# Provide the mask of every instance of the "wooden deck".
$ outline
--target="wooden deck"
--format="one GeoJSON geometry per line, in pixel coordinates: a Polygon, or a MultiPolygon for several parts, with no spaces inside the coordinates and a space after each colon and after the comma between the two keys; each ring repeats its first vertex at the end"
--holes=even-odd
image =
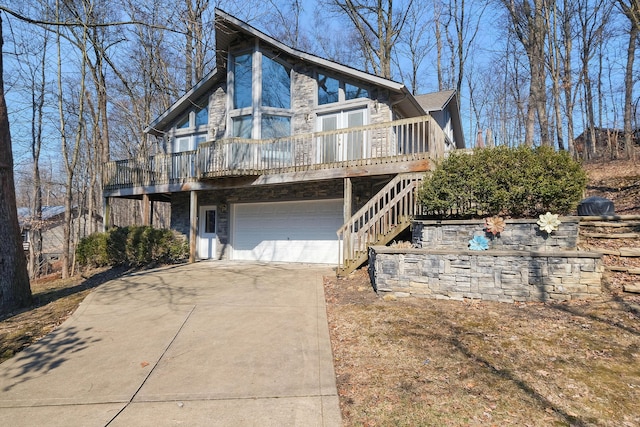
{"type": "Polygon", "coordinates": [[[109,191],[158,186],[182,186],[207,180],[226,177],[254,177],[262,183],[281,182],[291,182],[311,178],[319,179],[405,172],[420,169],[424,170],[429,161],[443,157],[446,137],[438,125],[432,123],[429,116],[379,124],[265,140],[251,140],[232,138],[208,142],[201,145],[193,151],[134,158],[105,163],[103,175],[103,189],[109,191]]]}

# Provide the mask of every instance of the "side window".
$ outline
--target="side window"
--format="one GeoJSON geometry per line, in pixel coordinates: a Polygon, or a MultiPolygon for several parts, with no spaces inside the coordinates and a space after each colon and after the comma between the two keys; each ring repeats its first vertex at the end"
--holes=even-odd
{"type": "Polygon", "coordinates": [[[185,129],[189,128],[190,120],[190,118],[188,114],[186,117],[185,117],[180,121],[178,123],[176,127],[178,129],[185,129]]]}
{"type": "Polygon", "coordinates": [[[243,115],[245,116],[232,117],[232,136],[246,139],[250,139],[252,135],[252,127],[253,121],[251,115],[243,115]]]}
{"type": "Polygon", "coordinates": [[[360,98],[368,98],[370,95],[369,90],[363,87],[320,73],[317,74],[318,97],[318,105],[323,105],[352,100],[360,98]]]}
{"type": "Polygon", "coordinates": [[[339,101],[339,81],[336,79],[322,74],[318,74],[318,104],[321,105],[337,102],[339,101]]]}
{"type": "Polygon", "coordinates": [[[365,98],[369,97],[369,93],[367,89],[348,83],[345,83],[345,99],[348,100],[360,98],[365,98]]]}
{"type": "Polygon", "coordinates": [[[195,114],[195,127],[203,126],[204,125],[208,124],[208,107],[205,106],[204,108],[196,109],[195,114]]]}

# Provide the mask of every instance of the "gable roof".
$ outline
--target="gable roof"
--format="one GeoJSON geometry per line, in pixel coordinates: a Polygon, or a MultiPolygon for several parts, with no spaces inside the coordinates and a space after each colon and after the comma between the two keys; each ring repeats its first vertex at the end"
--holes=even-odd
{"type": "Polygon", "coordinates": [[[215,13],[216,57],[216,68],[209,73],[191,89],[179,99],[168,109],[145,128],[144,132],[158,136],[164,134],[163,129],[184,112],[189,105],[206,94],[216,83],[226,79],[227,55],[232,44],[240,38],[257,38],[265,45],[282,52],[293,58],[368,83],[375,86],[387,89],[392,93],[391,102],[395,105],[405,114],[409,116],[422,115],[426,113],[404,84],[355,69],[351,67],[292,48],[267,35],[248,24],[216,8],[215,13]]]}
{"type": "Polygon", "coordinates": [[[464,135],[461,128],[455,125],[461,122],[460,112],[457,92],[454,90],[445,90],[437,92],[419,95],[415,97],[417,101],[425,111],[430,114],[441,111],[448,110],[451,115],[453,126],[454,137],[457,148],[465,148],[464,135]]]}
{"type": "Polygon", "coordinates": [[[454,98],[457,102],[456,91],[454,90],[445,90],[437,92],[419,95],[415,96],[417,101],[427,113],[434,111],[440,111],[446,108],[446,107],[454,98]]]}
{"type": "Polygon", "coordinates": [[[216,36],[217,67],[222,69],[226,67],[226,60],[230,45],[237,39],[238,35],[246,35],[260,39],[264,44],[269,45],[277,50],[281,51],[294,58],[344,74],[349,75],[360,80],[395,91],[400,91],[404,90],[408,92],[404,84],[368,73],[356,69],[288,46],[267,35],[248,24],[232,16],[221,10],[215,8],[216,36]]]}
{"type": "Polygon", "coordinates": [[[217,68],[215,68],[205,76],[163,113],[159,116],[144,129],[144,132],[157,136],[164,134],[163,128],[183,113],[186,106],[194,103],[210,90],[218,82],[223,78],[223,73],[219,72],[217,68]]]}

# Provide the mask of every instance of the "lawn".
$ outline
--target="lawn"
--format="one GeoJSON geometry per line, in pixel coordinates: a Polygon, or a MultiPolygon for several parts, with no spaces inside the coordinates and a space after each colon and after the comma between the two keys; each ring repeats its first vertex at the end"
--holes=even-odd
{"type": "Polygon", "coordinates": [[[553,304],[532,303],[512,304],[471,301],[463,302],[411,298],[385,299],[377,297],[371,290],[367,274],[362,270],[345,279],[325,278],[325,292],[340,402],[345,426],[428,425],[515,425],[528,426],[571,425],[640,426],[640,298],[626,297],[609,292],[599,301],[553,304]]]}

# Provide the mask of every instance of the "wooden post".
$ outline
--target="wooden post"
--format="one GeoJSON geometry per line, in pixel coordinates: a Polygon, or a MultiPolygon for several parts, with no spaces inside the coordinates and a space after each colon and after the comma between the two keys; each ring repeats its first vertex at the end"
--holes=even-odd
{"type": "Polygon", "coordinates": [[[152,221],[151,214],[151,203],[150,198],[148,194],[143,194],[142,198],[143,210],[143,218],[142,218],[144,227],[145,226],[150,226],[152,221]]]}
{"type": "Polygon", "coordinates": [[[344,205],[343,214],[345,223],[351,218],[352,214],[352,185],[351,178],[347,177],[348,178],[344,178],[344,205]]]}
{"type": "Polygon", "coordinates": [[[111,213],[110,198],[108,197],[104,197],[103,206],[103,232],[104,232],[108,231],[111,227],[111,218],[110,220],[111,213]]]}
{"type": "Polygon", "coordinates": [[[197,222],[198,200],[196,191],[190,191],[190,224],[189,247],[189,262],[194,263],[196,259],[196,251],[197,229],[197,222]]]}

